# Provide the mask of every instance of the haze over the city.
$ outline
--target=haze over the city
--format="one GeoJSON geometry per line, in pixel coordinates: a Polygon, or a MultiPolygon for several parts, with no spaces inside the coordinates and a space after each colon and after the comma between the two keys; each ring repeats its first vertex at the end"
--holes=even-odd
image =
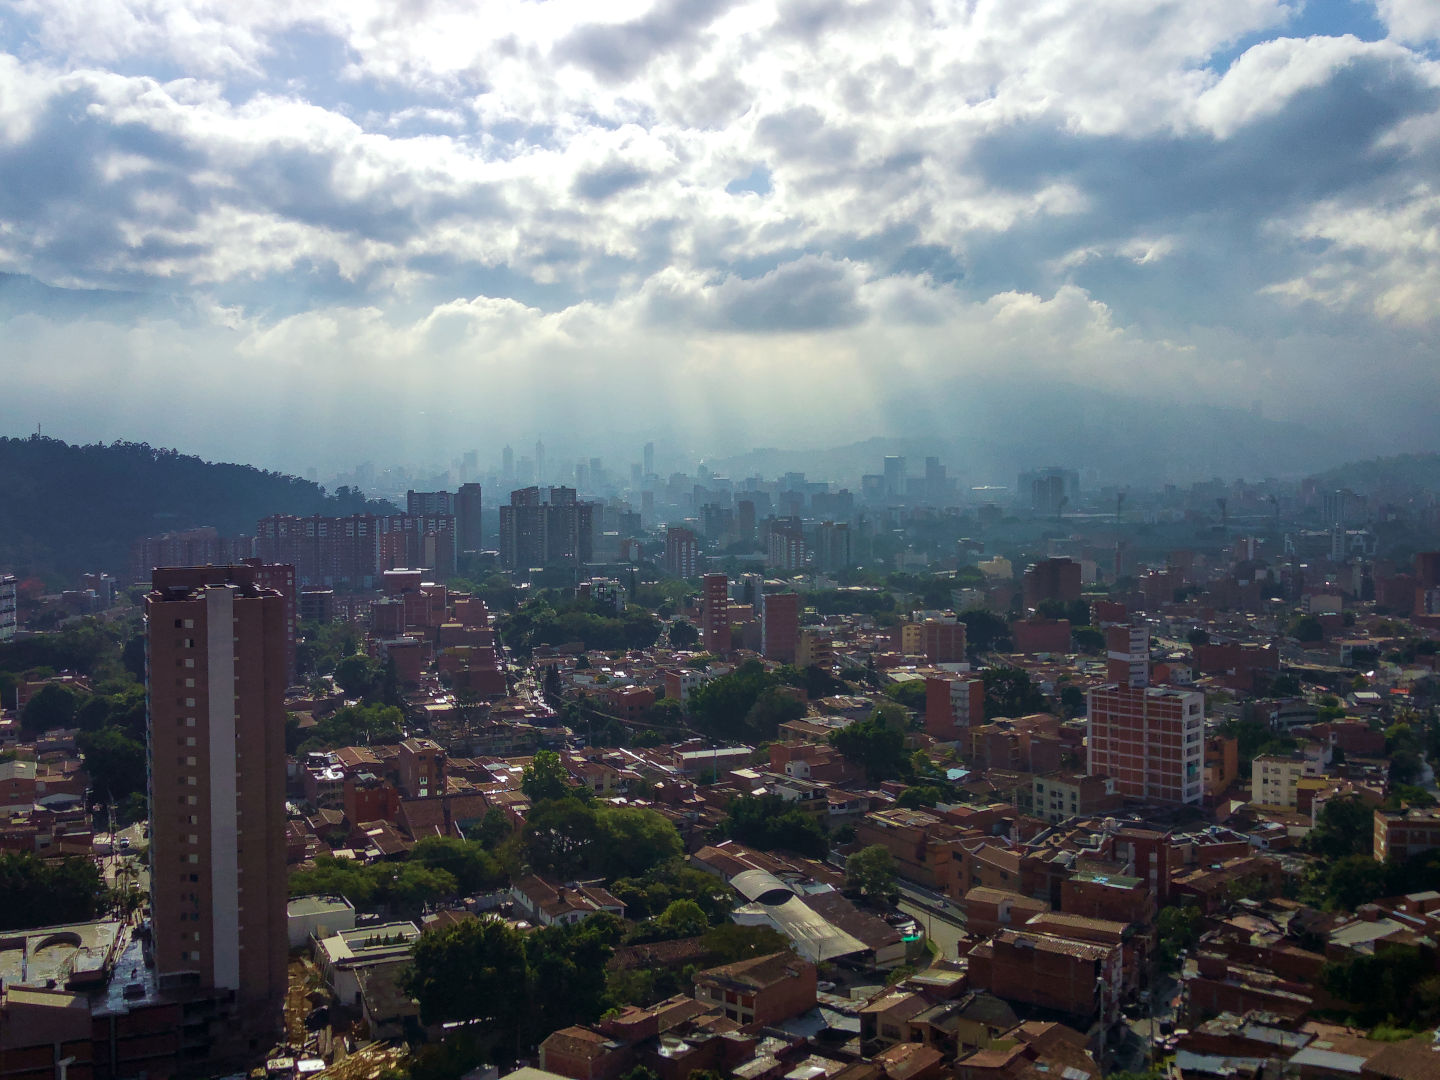
{"type": "Polygon", "coordinates": [[[650,439],[697,453],[836,446],[874,436],[988,437],[987,422],[1020,441],[1081,401],[1085,431],[1128,430],[1154,401],[1183,406],[1200,439],[1220,439],[1205,417],[1301,422],[1341,457],[1434,448],[1440,285],[1440,9],[1430,0],[1216,0],[1202,4],[725,2],[367,5],[88,0],[17,0],[0,13],[0,435],[44,431],[72,441],[131,439],[293,471],[375,458],[446,461],[466,448],[545,438],[556,457],[650,439]]]}

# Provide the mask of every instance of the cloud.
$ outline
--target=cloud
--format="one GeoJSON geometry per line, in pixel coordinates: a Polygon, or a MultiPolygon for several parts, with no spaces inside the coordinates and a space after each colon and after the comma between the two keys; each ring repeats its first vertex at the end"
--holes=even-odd
{"type": "MultiPolygon", "coordinates": [[[[732,391],[726,379],[781,364],[821,383],[837,371],[833,396],[870,394],[876,364],[923,385],[963,365],[1227,402],[1259,385],[1300,416],[1331,409],[1337,357],[1368,338],[1379,386],[1430,386],[1440,272],[1434,178],[1440,168],[1440,75],[1433,4],[1386,0],[1377,6],[1389,37],[1294,36],[1299,0],[1095,5],[1078,0],[953,5],[795,0],[630,0],[601,12],[576,0],[486,7],[448,0],[413,5],[145,0],[19,0],[0,20],[0,273],[29,284],[0,292],[0,334],[25,317],[61,359],[47,373],[91,370],[79,353],[100,326],[116,337],[115,362],[146,383],[183,349],[291,373],[309,355],[343,387],[346,408],[376,411],[402,400],[355,379],[384,368],[383,352],[402,358],[417,401],[482,372],[517,417],[527,393],[607,393],[585,366],[603,340],[609,380],[635,394],[657,388],[700,411],[732,391]],[[124,294],[120,305],[97,301],[97,289],[124,294]],[[206,349],[207,333],[235,346],[206,349]]],[[[844,405],[853,423],[895,423],[882,407],[844,405]]]]}

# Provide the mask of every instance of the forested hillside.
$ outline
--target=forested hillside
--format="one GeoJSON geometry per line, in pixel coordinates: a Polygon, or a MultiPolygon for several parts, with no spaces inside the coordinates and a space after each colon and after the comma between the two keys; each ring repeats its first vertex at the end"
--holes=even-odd
{"type": "Polygon", "coordinates": [[[258,518],[273,513],[313,514],[394,511],[388,503],[369,501],[360,493],[343,487],[333,494],[300,478],[243,465],[218,463],[141,443],[71,445],[56,439],[33,436],[24,439],[0,438],[0,567],[18,574],[67,579],[83,570],[123,571],[132,541],[147,535],[205,525],[215,526],[222,535],[253,534],[258,518]]]}

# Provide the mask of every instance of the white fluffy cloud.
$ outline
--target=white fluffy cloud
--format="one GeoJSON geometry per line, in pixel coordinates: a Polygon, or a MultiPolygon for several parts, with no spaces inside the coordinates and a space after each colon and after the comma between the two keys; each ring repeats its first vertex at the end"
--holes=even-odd
{"type": "Polygon", "coordinates": [[[502,401],[517,427],[547,413],[533,397],[573,387],[576,430],[598,423],[588,402],[620,390],[689,411],[699,429],[764,437],[775,417],[734,382],[739,372],[811,397],[864,434],[888,424],[877,366],[919,384],[979,370],[1235,404],[1257,389],[1303,416],[1346,416],[1343,364],[1355,340],[1381,339],[1390,385],[1425,383],[1440,319],[1435,177],[1440,161],[1440,74],[1432,3],[1379,0],[1385,41],[1339,32],[1289,37],[1301,0],[1219,0],[1204,4],[988,0],[952,4],[763,0],[397,4],[194,0],[21,0],[0,17],[0,274],[0,310],[29,410],[60,402],[82,380],[136,406],[161,379],[200,395],[205,375],[239,365],[276,393],[290,385],[345,412],[375,414],[463,389],[477,399],[502,401]]]}

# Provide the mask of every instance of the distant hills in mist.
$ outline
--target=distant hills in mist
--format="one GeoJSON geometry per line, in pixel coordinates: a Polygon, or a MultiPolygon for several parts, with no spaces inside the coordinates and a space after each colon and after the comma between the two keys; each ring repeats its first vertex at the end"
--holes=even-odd
{"type": "Polygon", "coordinates": [[[1225,479],[1300,478],[1362,456],[1382,453],[1390,447],[1365,432],[1345,431],[1344,436],[1292,422],[1268,419],[1252,411],[1204,405],[1156,404],[1077,387],[1040,387],[1030,394],[1012,387],[978,388],[967,395],[954,388],[936,388],[935,395],[891,404],[891,430],[907,431],[904,437],[880,437],[818,450],[760,449],[706,461],[714,472],[735,478],[799,471],[812,478],[855,482],[862,474],[879,472],[885,454],[906,455],[911,473],[920,473],[926,455],[936,455],[963,484],[1014,484],[1019,472],[1049,464],[1078,469],[1096,482],[1155,486],[1221,477],[1225,479]]]}
{"type": "Polygon", "coordinates": [[[55,439],[34,436],[27,438],[0,438],[0,570],[68,579],[87,569],[117,571],[127,566],[131,544],[140,537],[211,524],[223,535],[253,534],[258,518],[272,513],[341,514],[371,510],[391,512],[390,504],[373,502],[354,492],[328,493],[310,481],[245,465],[206,462],[198,457],[134,442],[75,446],[55,439]]]}

